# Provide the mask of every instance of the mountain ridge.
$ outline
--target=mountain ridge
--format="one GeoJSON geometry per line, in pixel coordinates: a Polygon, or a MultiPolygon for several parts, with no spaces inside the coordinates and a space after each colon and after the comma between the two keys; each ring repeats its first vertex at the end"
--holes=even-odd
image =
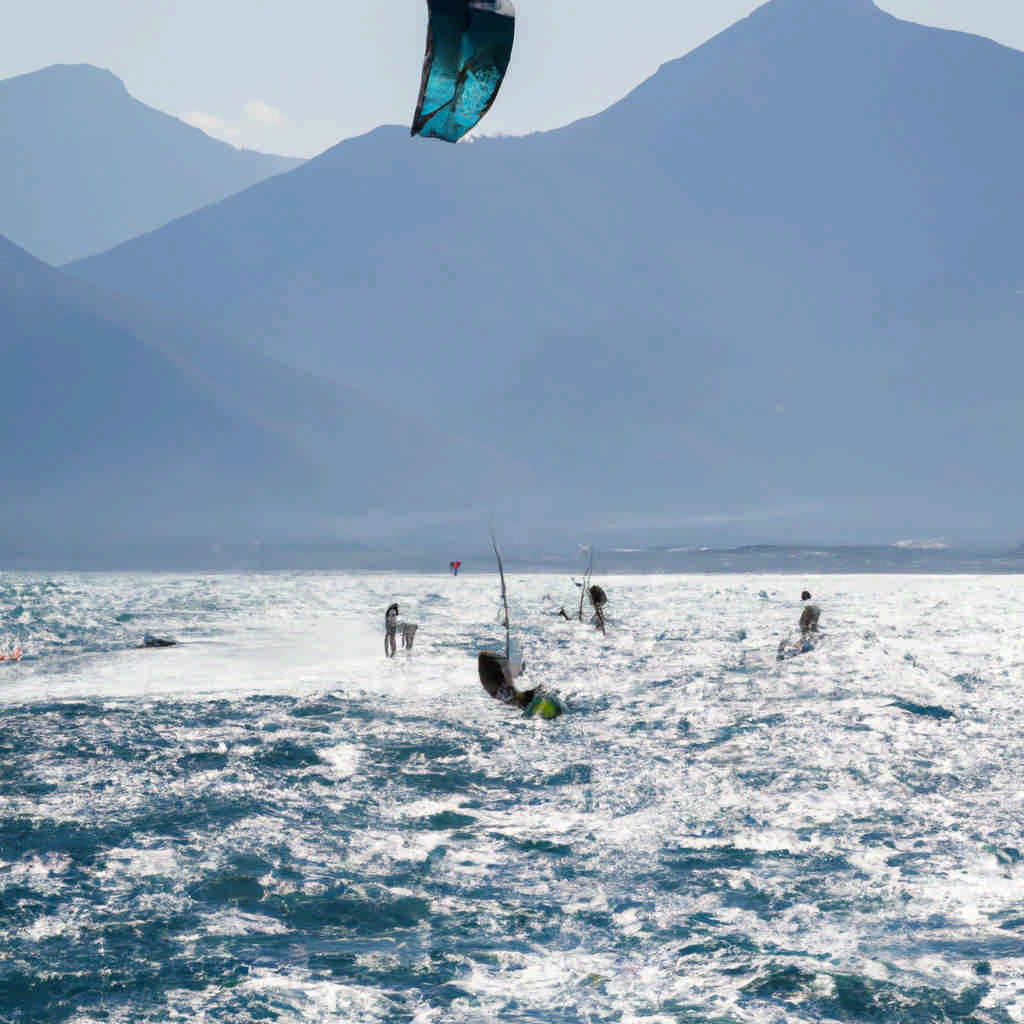
{"type": "Polygon", "coordinates": [[[86,64],[54,66],[0,81],[0,232],[45,261],[57,265],[101,251],[276,174],[301,165],[301,160],[240,150],[133,98],[122,81],[112,72],[86,64]]]}
{"type": "Polygon", "coordinates": [[[309,164],[71,269],[84,278],[194,311],[249,344],[429,418],[454,434],[483,439],[537,471],[537,488],[523,507],[545,522],[733,521],[786,542],[807,535],[872,542],[893,536],[1011,534],[1024,510],[1024,495],[1004,471],[1003,438],[1020,434],[1024,415],[1006,386],[1024,371],[1014,338],[1021,326],[1019,237],[1024,228],[1019,182],[1024,174],[1024,56],[974,37],[905,23],[866,3],[807,4],[776,0],[656,74],[607,111],[555,131],[446,148],[412,143],[397,129],[381,129],[333,148],[309,164]],[[381,372],[381,356],[416,374],[381,372]]]}
{"type": "Polygon", "coordinates": [[[8,501],[0,515],[0,543],[45,550],[50,544],[209,542],[304,539],[346,540],[353,521],[394,518],[408,486],[421,489],[425,521],[449,512],[452,502],[484,500],[487,472],[468,474],[445,458],[480,461],[480,455],[413,420],[398,416],[336,383],[322,381],[243,349],[205,326],[129,298],[111,295],[66,277],[0,236],[0,350],[12,387],[0,413],[8,501]]]}

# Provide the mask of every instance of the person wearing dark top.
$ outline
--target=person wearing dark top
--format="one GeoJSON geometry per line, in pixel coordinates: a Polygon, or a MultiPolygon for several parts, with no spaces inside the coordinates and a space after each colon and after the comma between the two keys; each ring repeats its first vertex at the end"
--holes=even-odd
{"type": "Polygon", "coordinates": [[[805,637],[812,633],[818,632],[818,626],[820,615],[820,608],[815,604],[811,602],[811,595],[809,591],[804,590],[801,595],[801,600],[805,603],[801,613],[799,623],[801,635],[805,637]]]}
{"type": "Polygon", "coordinates": [[[386,609],[385,622],[385,650],[386,656],[391,657],[395,655],[397,646],[396,641],[396,635],[399,610],[397,603],[393,603],[386,609]]]}

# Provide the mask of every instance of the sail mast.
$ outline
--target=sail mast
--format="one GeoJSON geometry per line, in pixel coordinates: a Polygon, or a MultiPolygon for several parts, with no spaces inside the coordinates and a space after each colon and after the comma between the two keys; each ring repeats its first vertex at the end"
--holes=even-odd
{"type": "Polygon", "coordinates": [[[589,557],[588,566],[584,576],[581,588],[578,616],[579,621],[583,621],[582,616],[584,600],[589,588],[593,567],[593,545],[588,545],[585,550],[589,551],[589,557]]]}
{"type": "Polygon", "coordinates": [[[504,612],[504,620],[506,635],[506,660],[510,659],[510,621],[505,580],[501,555],[492,530],[491,535],[492,544],[497,560],[499,570],[501,585],[501,594],[504,612]]]}

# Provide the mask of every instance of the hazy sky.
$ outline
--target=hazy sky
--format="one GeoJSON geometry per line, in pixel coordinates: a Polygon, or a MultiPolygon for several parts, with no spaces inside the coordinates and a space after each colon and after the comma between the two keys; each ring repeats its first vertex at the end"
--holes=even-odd
{"type": "MultiPolygon", "coordinates": [[[[418,91],[426,25],[424,0],[290,0],[88,0],[35,0],[6,10],[0,41],[0,79],[59,63],[88,63],[107,68],[123,79],[130,93],[145,103],[198,124],[208,133],[254,149],[308,157],[343,139],[385,123],[408,123],[418,91]]],[[[647,0],[642,4],[605,0],[517,0],[517,43],[502,93],[485,122],[486,134],[515,134],[555,127],[605,108],[655,71],[662,62],[681,56],[761,4],[748,0],[647,0]]],[[[879,0],[879,6],[898,17],[986,36],[1024,51],[1024,0],[879,0]]]]}

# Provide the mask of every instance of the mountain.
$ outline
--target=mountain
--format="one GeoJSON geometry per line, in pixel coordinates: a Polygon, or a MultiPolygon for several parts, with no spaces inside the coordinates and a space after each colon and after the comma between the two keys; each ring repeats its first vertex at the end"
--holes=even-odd
{"type": "Polygon", "coordinates": [[[300,164],[299,160],[239,150],[132,98],[121,81],[110,72],[88,65],[60,65],[0,81],[0,232],[44,261],[59,264],[96,253],[300,164]]]}
{"type": "Polygon", "coordinates": [[[553,132],[447,148],[409,139],[400,128],[384,128],[335,147],[312,162],[71,268],[81,278],[190,311],[267,353],[341,380],[462,436],[472,436],[531,466],[537,487],[520,494],[522,520],[578,531],[678,531],[683,538],[714,529],[718,543],[756,538],[871,543],[911,536],[1000,537],[1017,534],[1024,511],[1024,487],[1007,467],[1024,422],[1021,400],[1024,261],[1017,243],[1024,230],[1024,55],[983,39],[902,22],[863,0],[774,0],[686,57],[668,64],[608,111],[553,132]]]}
{"type": "Polygon", "coordinates": [[[493,502],[486,457],[409,417],[394,414],[340,384],[328,383],[272,361],[178,315],[75,282],[0,237],[0,356],[6,391],[0,409],[5,500],[0,511],[0,549],[8,553],[156,544],[284,542],[315,539],[343,542],[451,516],[454,507],[493,502]]]}

